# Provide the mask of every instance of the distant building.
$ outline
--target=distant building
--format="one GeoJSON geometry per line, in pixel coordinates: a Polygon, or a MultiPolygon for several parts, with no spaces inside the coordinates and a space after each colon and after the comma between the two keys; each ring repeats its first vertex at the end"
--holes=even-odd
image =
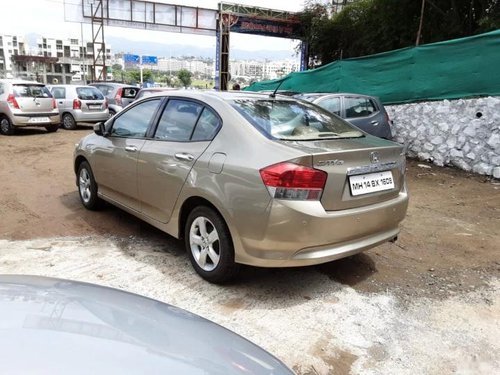
{"type": "Polygon", "coordinates": [[[13,62],[12,57],[18,55],[25,55],[27,50],[24,36],[9,35],[0,35],[0,77],[11,78],[15,76],[15,65],[13,62]]]}

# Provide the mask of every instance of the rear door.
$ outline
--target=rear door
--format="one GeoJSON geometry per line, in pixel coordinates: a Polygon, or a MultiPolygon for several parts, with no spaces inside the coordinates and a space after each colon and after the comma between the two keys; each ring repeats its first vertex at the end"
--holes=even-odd
{"type": "Polygon", "coordinates": [[[61,114],[66,110],[68,109],[72,109],[72,102],[71,95],[66,88],[67,87],[61,86],[54,86],[51,88],[51,92],[56,101],[56,103],[58,107],[61,114]]]}
{"type": "Polygon", "coordinates": [[[373,135],[378,135],[377,132],[378,128],[384,121],[384,114],[379,109],[376,101],[371,98],[362,96],[346,96],[343,98],[344,118],[351,123],[361,129],[373,135]]]}
{"type": "Polygon", "coordinates": [[[25,84],[13,84],[13,93],[19,106],[21,111],[25,113],[48,113],[52,112],[52,95],[48,89],[43,84],[32,84],[29,83],[25,84]]]}
{"type": "Polygon", "coordinates": [[[170,99],[167,104],[161,116],[152,139],[148,139],[141,150],[138,165],[139,194],[142,204],[142,212],[155,220],[165,223],[169,221],[175,204],[183,186],[195,163],[206,149],[215,135],[221,124],[220,118],[210,109],[197,102],[186,99],[170,99]]]}

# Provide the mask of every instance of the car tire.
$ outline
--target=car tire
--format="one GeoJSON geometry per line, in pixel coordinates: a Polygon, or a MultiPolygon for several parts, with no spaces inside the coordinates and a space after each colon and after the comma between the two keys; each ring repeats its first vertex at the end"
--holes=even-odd
{"type": "Polygon", "coordinates": [[[77,125],[75,120],[71,114],[67,113],[65,113],[62,117],[62,127],[67,130],[72,130],[76,129],[77,125]]]}
{"type": "Polygon", "coordinates": [[[46,131],[50,133],[55,132],[58,130],[59,126],[59,124],[55,124],[53,125],[47,126],[45,127],[46,131]]]}
{"type": "Polygon", "coordinates": [[[94,177],[90,165],[85,161],[79,165],[77,175],[77,181],[79,196],[82,203],[84,207],[90,210],[97,210],[101,208],[103,201],[98,197],[97,190],[98,192],[98,187],[94,177]]]}
{"type": "Polygon", "coordinates": [[[12,135],[15,133],[15,129],[11,122],[7,116],[1,116],[0,119],[0,133],[4,135],[12,135]]]}
{"type": "Polygon", "coordinates": [[[109,116],[110,118],[114,116],[116,113],[116,111],[112,109],[109,109],[109,116]]]}
{"type": "Polygon", "coordinates": [[[223,219],[214,209],[204,206],[198,206],[191,211],[187,219],[184,236],[185,242],[185,246],[192,264],[196,272],[203,278],[211,283],[220,284],[227,282],[234,278],[239,270],[239,265],[235,263],[234,256],[234,248],[229,230],[223,219]]]}

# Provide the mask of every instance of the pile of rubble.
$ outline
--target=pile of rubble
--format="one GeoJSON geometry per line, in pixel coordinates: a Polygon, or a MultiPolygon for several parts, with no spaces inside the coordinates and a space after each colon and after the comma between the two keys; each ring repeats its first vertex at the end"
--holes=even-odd
{"type": "Polygon", "coordinates": [[[485,97],[485,98],[450,100],[389,106],[385,107],[394,123],[393,128],[394,139],[398,142],[408,146],[408,156],[431,162],[439,166],[451,165],[467,171],[500,178],[500,97],[485,97]]]}

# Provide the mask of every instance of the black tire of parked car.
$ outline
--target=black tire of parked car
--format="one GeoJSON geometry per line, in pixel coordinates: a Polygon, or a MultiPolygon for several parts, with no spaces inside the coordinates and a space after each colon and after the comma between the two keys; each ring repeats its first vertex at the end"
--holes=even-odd
{"type": "Polygon", "coordinates": [[[109,116],[110,118],[114,116],[116,113],[116,111],[112,109],[109,109],[109,116]]]}
{"type": "Polygon", "coordinates": [[[50,133],[55,132],[59,129],[59,124],[56,124],[48,126],[45,127],[46,131],[50,133]]]}
{"type": "Polygon", "coordinates": [[[91,168],[87,161],[83,161],[78,167],[77,178],[77,183],[79,192],[79,196],[81,201],[85,208],[93,211],[98,210],[102,207],[103,203],[102,199],[98,197],[98,186],[96,182],[91,168]],[[82,196],[82,188],[81,181],[82,175],[86,170],[86,175],[88,176],[89,182],[90,198],[86,202],[82,196]]]}
{"type": "Polygon", "coordinates": [[[62,117],[62,127],[67,130],[72,130],[76,129],[77,125],[75,120],[71,114],[67,113],[65,113],[62,117]]]}
{"type": "Polygon", "coordinates": [[[8,117],[3,115],[0,115],[0,133],[4,135],[13,135],[15,132],[15,128],[12,124],[8,117]]]}
{"type": "Polygon", "coordinates": [[[215,284],[222,284],[228,282],[236,276],[240,269],[240,265],[235,263],[234,256],[234,248],[229,230],[223,218],[212,208],[205,206],[198,206],[191,211],[188,217],[184,230],[185,247],[193,267],[198,274],[203,278],[208,281],[215,284]],[[219,264],[211,271],[206,271],[202,269],[194,258],[190,242],[190,230],[193,223],[197,218],[206,218],[211,222],[218,235],[219,264]]]}

